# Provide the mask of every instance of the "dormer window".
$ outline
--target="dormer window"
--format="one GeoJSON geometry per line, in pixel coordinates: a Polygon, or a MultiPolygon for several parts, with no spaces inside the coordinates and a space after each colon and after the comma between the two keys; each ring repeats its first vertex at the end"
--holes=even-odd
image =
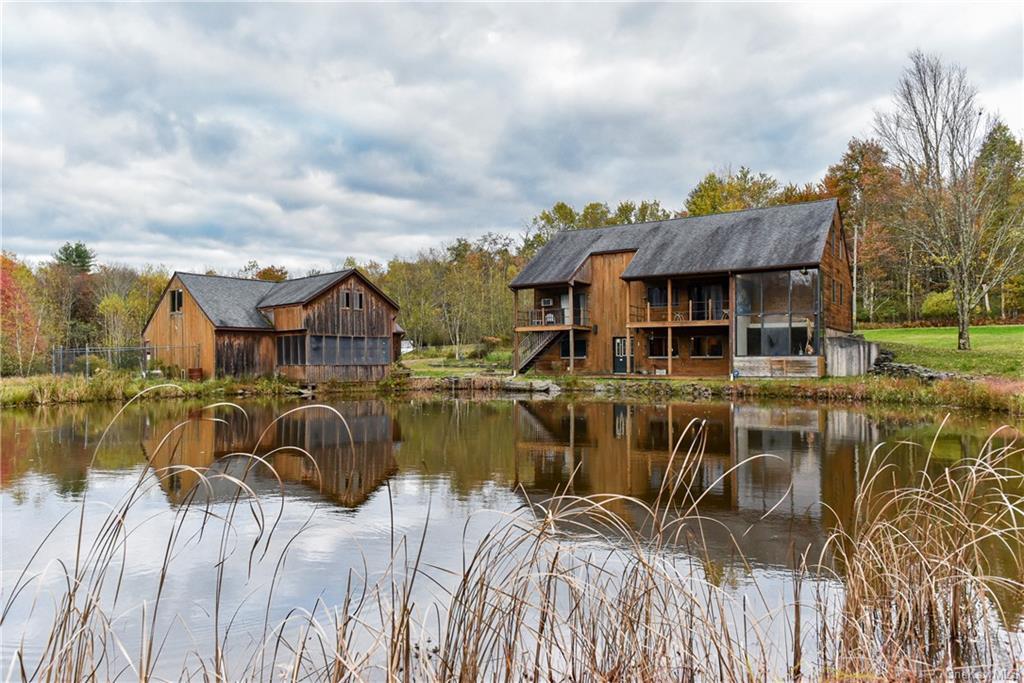
{"type": "Polygon", "coordinates": [[[183,304],[183,290],[178,289],[170,291],[170,310],[171,314],[179,314],[182,312],[183,304]]]}

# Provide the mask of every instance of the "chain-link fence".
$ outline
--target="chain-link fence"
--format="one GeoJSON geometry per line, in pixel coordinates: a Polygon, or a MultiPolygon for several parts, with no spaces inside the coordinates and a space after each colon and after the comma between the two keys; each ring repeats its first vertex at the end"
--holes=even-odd
{"type": "Polygon", "coordinates": [[[196,368],[200,366],[199,345],[190,346],[149,346],[119,347],[89,346],[74,348],[58,347],[51,350],[51,372],[55,374],[81,374],[91,376],[98,372],[111,370],[137,372],[143,375],[155,374],[157,370],[162,375],[176,378],[185,374],[189,368],[196,368]]]}

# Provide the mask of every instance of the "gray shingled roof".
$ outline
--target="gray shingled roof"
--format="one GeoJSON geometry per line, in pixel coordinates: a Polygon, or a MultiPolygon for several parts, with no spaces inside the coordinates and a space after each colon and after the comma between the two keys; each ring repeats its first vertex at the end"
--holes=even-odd
{"type": "Polygon", "coordinates": [[[217,327],[272,329],[273,325],[256,309],[261,299],[269,293],[278,283],[256,280],[185,273],[177,273],[178,277],[213,324],[217,327]]]}
{"type": "Polygon", "coordinates": [[[563,231],[555,234],[551,239],[510,283],[512,289],[567,282],[590,255],[595,253],[637,250],[650,232],[660,227],[662,223],[641,224],[592,229],[563,231]]]}
{"type": "Polygon", "coordinates": [[[560,232],[532,259],[510,285],[514,289],[567,282],[590,254],[618,251],[637,251],[630,264],[622,275],[623,280],[682,274],[754,269],[816,263],[820,260],[837,204],[835,198],[813,202],[597,229],[560,232]]]}
{"type": "Polygon", "coordinates": [[[259,302],[259,307],[267,307],[298,304],[305,302],[351,274],[353,269],[340,271],[287,280],[275,284],[274,288],[259,302]]]}
{"type": "Polygon", "coordinates": [[[266,307],[303,303],[351,274],[353,269],[277,282],[187,273],[177,273],[178,277],[216,327],[264,329],[273,329],[273,325],[258,309],[266,307]]]}

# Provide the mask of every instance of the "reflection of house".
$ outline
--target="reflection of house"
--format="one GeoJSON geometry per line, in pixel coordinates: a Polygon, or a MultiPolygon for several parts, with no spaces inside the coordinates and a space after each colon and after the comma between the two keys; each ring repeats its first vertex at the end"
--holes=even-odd
{"type": "Polygon", "coordinates": [[[403,333],[396,322],[398,305],[358,270],[348,270],[277,282],[175,272],[146,325],[143,335],[146,346],[153,346],[159,361],[186,369],[200,369],[203,375],[263,375],[275,373],[312,385],[327,380],[378,380],[385,376],[392,361],[398,356],[397,347],[403,333]]]}
{"type": "MultiPolygon", "coordinates": [[[[664,483],[674,481],[680,471],[669,468],[671,448],[680,444],[676,464],[692,443],[691,420],[705,420],[705,448],[698,468],[685,473],[689,486],[677,496],[677,503],[700,498],[698,510],[708,521],[702,528],[710,550],[726,558],[734,554],[734,538],[752,562],[780,566],[790,563],[789,540],[799,549],[820,549],[835,521],[830,508],[848,522],[857,488],[857,448],[869,427],[863,414],[812,408],[779,409],[721,404],[632,405],[599,403],[578,404],[554,403],[520,403],[517,418],[517,450],[525,462],[519,466],[533,465],[532,477],[525,472],[520,477],[529,499],[538,504],[553,492],[564,490],[574,470],[573,492],[580,495],[619,494],[654,504],[664,483]]],[[[644,521],[641,509],[618,502],[611,509],[638,526],[644,521]]]]}
{"type": "Polygon", "coordinates": [[[746,376],[819,376],[825,373],[824,338],[852,331],[851,277],[841,218],[835,199],[816,202],[597,229],[564,231],[554,236],[509,285],[516,292],[515,369],[522,372],[534,366],[546,372],[564,372],[725,376],[732,370],[746,376]],[[519,308],[520,290],[533,290],[526,311],[519,308]]]}
{"type": "Polygon", "coordinates": [[[347,507],[355,507],[367,499],[372,492],[397,470],[394,454],[393,422],[383,402],[363,401],[346,407],[344,424],[333,412],[322,409],[313,409],[288,415],[279,420],[277,446],[297,446],[308,452],[288,451],[274,454],[272,466],[283,479],[302,483],[317,489],[333,501],[347,507]]]}
{"type": "Polygon", "coordinates": [[[162,448],[156,449],[162,438],[176,423],[169,422],[152,426],[142,444],[153,467],[166,475],[161,484],[173,503],[185,502],[194,488],[197,500],[230,500],[239,490],[233,482],[214,476],[201,485],[201,474],[212,475],[223,473],[242,479],[258,492],[279,492],[277,477],[287,483],[301,484],[344,506],[357,507],[397,469],[394,452],[398,431],[384,403],[378,401],[349,402],[339,407],[345,423],[332,411],[317,407],[293,412],[278,419],[279,413],[270,406],[249,409],[247,421],[238,414],[222,414],[227,423],[202,419],[210,414],[194,413],[187,424],[174,431],[162,448]],[[268,461],[273,473],[265,466],[234,454],[251,452],[264,455],[283,447],[289,447],[271,454],[268,461]],[[171,465],[184,465],[171,474],[171,465]],[[258,446],[255,441],[265,432],[258,446]]]}

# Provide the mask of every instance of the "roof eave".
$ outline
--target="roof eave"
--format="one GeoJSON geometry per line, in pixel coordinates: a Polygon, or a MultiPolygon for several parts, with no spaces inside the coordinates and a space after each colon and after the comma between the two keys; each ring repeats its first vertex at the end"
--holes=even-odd
{"type": "Polygon", "coordinates": [[[781,270],[790,270],[800,268],[819,267],[822,261],[813,261],[751,267],[689,271],[635,275],[628,276],[624,274],[619,278],[625,281],[639,281],[647,279],[709,275],[755,272],[781,270]]]}

